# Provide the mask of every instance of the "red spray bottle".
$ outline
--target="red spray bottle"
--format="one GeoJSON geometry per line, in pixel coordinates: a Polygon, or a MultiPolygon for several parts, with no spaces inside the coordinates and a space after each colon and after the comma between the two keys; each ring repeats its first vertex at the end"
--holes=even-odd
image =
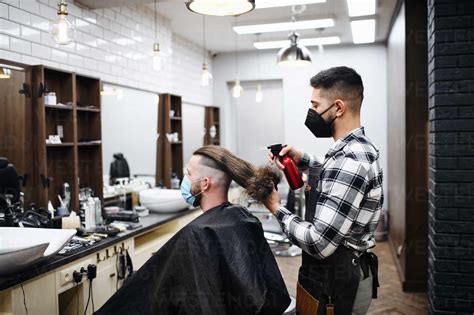
{"type": "Polygon", "coordinates": [[[296,167],[294,160],[290,157],[286,155],[282,156],[278,156],[280,152],[284,146],[281,144],[276,144],[266,147],[271,150],[272,154],[279,159],[280,163],[285,166],[284,173],[288,183],[291,189],[294,190],[301,188],[304,184],[302,179],[296,167]]]}

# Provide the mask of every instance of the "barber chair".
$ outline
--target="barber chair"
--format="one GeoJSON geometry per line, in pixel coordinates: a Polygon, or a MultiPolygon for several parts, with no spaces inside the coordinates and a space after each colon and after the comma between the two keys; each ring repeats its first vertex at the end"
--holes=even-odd
{"type": "Polygon", "coordinates": [[[18,208],[21,204],[20,199],[21,193],[19,177],[15,168],[12,164],[10,164],[7,158],[0,157],[0,226],[14,226],[18,220],[16,215],[18,211],[18,208]]]}
{"type": "Polygon", "coordinates": [[[22,195],[20,185],[20,179],[13,164],[9,163],[8,159],[0,156],[0,226],[13,227],[37,227],[42,228],[51,227],[52,223],[52,218],[50,218],[50,214],[43,208],[36,209],[34,204],[30,204],[30,210],[24,212],[23,209],[22,195]]]}
{"type": "MultiPolygon", "coordinates": [[[[302,255],[302,250],[298,247],[291,244],[291,242],[283,231],[280,224],[276,218],[266,209],[257,204],[254,200],[250,199],[247,207],[250,212],[261,221],[264,232],[264,236],[269,244],[275,256],[286,257],[293,257],[302,255]]],[[[285,207],[293,213],[296,213],[296,202],[295,191],[291,190],[287,184],[285,185],[279,185],[279,191],[280,197],[285,207]]],[[[298,204],[298,210],[301,209],[301,201],[298,204]]]]}

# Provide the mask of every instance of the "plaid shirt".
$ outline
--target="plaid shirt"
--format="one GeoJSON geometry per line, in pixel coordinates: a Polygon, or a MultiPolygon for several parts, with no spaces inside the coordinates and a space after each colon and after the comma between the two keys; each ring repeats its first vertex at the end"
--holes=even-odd
{"type": "Polygon", "coordinates": [[[311,222],[303,220],[283,207],[278,210],[276,216],[284,231],[292,242],[314,257],[320,259],[330,256],[340,244],[358,251],[362,251],[375,246],[374,233],[380,217],[383,198],[382,181],[383,177],[381,168],[378,161],[379,153],[377,149],[365,135],[363,126],[354,130],[349,134],[335,142],[324,158],[317,159],[305,153],[298,166],[303,170],[311,167],[311,175],[315,169],[319,175],[317,188],[320,193],[317,203],[314,217],[311,222]]]}

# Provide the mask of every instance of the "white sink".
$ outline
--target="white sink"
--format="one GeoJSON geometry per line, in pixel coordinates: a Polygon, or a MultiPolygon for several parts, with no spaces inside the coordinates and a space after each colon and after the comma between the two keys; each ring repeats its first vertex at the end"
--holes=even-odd
{"type": "Polygon", "coordinates": [[[4,275],[13,273],[23,269],[29,265],[39,261],[43,258],[50,256],[58,252],[75,234],[77,230],[71,229],[52,229],[30,228],[0,227],[0,274],[4,275]]]}
{"type": "Polygon", "coordinates": [[[162,213],[168,213],[177,212],[189,208],[189,206],[184,200],[181,194],[181,190],[171,189],[164,189],[154,188],[152,189],[144,190],[139,192],[140,201],[141,205],[149,209],[150,211],[162,213]]]}

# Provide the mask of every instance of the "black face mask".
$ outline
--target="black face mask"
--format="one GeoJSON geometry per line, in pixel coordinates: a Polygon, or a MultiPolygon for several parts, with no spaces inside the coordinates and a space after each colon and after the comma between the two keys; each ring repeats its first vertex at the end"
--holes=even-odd
{"type": "Polygon", "coordinates": [[[308,113],[306,119],[305,124],[310,131],[318,138],[327,138],[332,136],[332,127],[331,129],[333,123],[336,118],[335,118],[329,123],[325,121],[322,117],[323,114],[333,107],[334,103],[330,107],[323,111],[321,114],[312,109],[308,109],[308,113]]]}

